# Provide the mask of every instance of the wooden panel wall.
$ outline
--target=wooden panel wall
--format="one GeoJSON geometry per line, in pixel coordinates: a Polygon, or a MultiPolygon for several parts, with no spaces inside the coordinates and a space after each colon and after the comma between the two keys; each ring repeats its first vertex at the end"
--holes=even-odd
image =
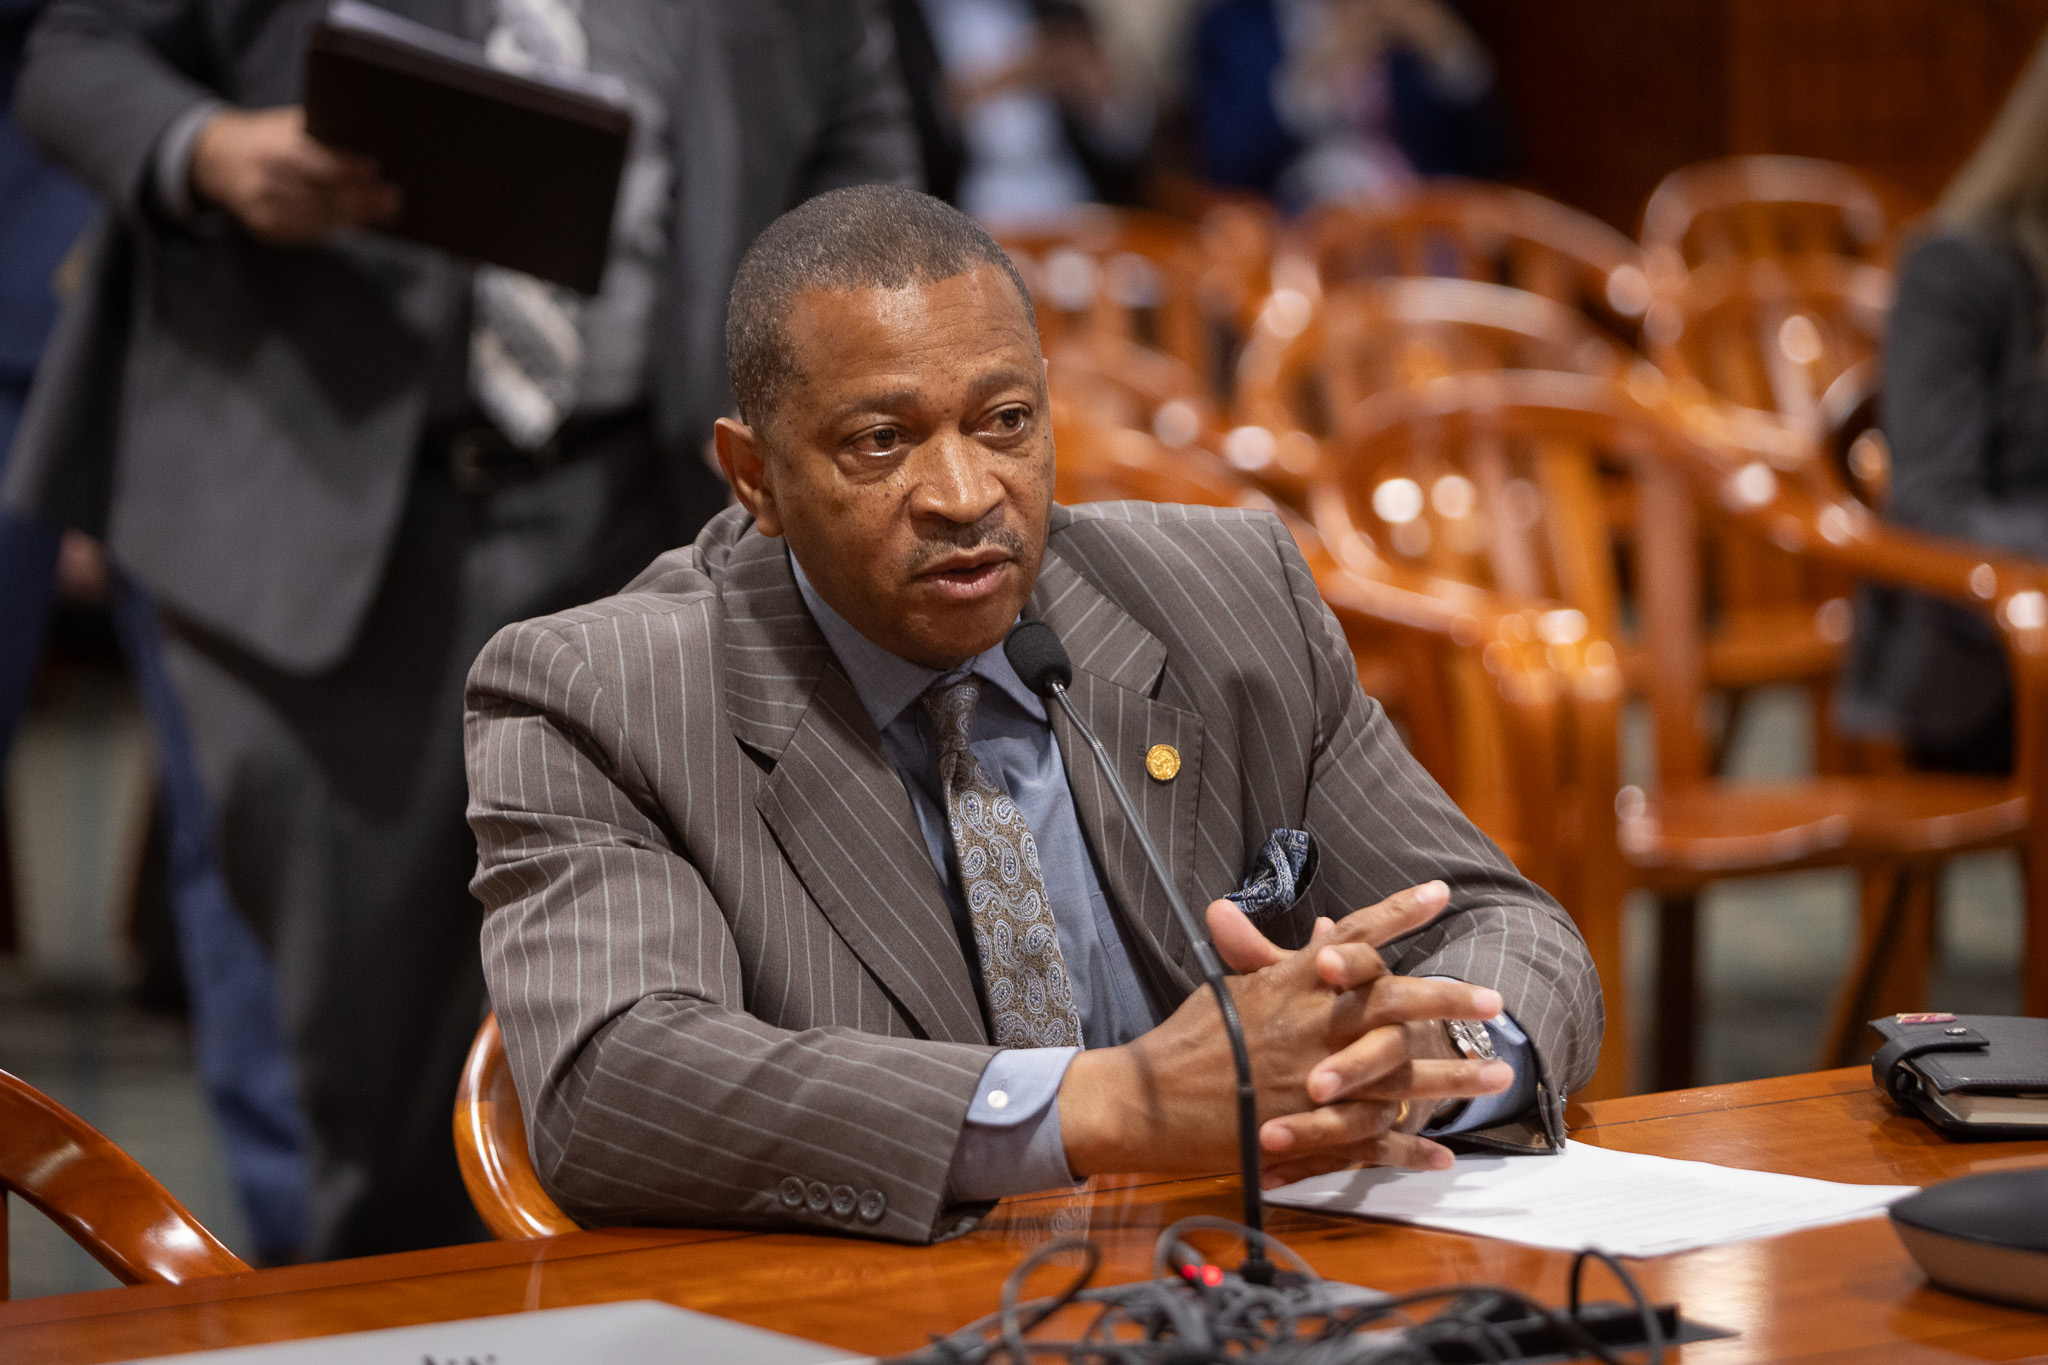
{"type": "Polygon", "coordinates": [[[1663,173],[1688,162],[1731,153],[1777,152],[1828,157],[1878,170],[1932,198],[1982,134],[2048,23],[2047,0],[1470,0],[1464,7],[1494,53],[1521,152],[1519,179],[1546,193],[1586,208],[1633,236],[1643,201],[1663,173]]]}

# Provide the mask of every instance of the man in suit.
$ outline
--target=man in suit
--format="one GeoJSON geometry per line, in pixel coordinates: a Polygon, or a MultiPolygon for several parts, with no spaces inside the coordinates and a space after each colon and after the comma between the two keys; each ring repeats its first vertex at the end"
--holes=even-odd
{"type": "Polygon", "coordinates": [[[920,1242],[963,1228],[989,1200],[1109,1170],[1214,1170],[1230,1165],[1236,1141],[1230,1054],[1190,951],[1086,748],[1022,685],[1000,645],[1020,614],[1049,624],[1073,658],[1072,689],[1184,894],[1210,899],[1208,918],[1247,1025],[1272,1181],[1364,1161],[1441,1166],[1450,1154],[1433,1136],[1503,1150],[1558,1150],[1565,1093],[1592,1073],[1602,1023],[1597,977],[1565,914],[1510,866],[1416,765],[1357,681],[1353,660],[1290,535],[1267,515],[1135,504],[1055,508],[1045,373],[1027,296],[1006,256],[971,220],[925,195],[873,186],[827,194],[777,220],[747,253],[734,288],[727,340],[742,419],[720,422],[718,455],[741,503],[614,598],[500,632],[471,672],[468,746],[486,967],[544,1184],[579,1219],[818,1227],[920,1242]]]}
{"type": "Polygon", "coordinates": [[[461,762],[462,677],[500,625],[610,591],[726,502],[702,455],[713,421],[731,406],[721,351],[724,296],[741,249],[775,214],[823,188],[916,173],[884,25],[865,4],[796,0],[742,6],[697,0],[391,0],[400,14],[485,44],[499,60],[586,67],[619,79],[634,102],[634,127],[603,287],[591,298],[366,232],[401,202],[373,167],[308,139],[298,101],[306,39],[324,0],[54,0],[33,36],[18,100],[25,128],[115,206],[39,382],[10,481],[12,498],[106,536],[113,558],[167,608],[170,660],[220,827],[221,854],[235,898],[273,945],[314,1143],[308,1255],[364,1254],[481,1235],[453,1161],[447,1106],[483,1006],[461,762]]]}

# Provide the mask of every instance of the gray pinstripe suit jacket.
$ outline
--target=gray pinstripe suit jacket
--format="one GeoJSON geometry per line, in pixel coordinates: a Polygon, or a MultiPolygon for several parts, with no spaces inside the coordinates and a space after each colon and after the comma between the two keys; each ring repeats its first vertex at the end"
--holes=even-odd
{"type": "MultiPolygon", "coordinates": [[[[665,554],[617,598],[507,628],[486,648],[469,677],[468,749],[485,964],[543,1182],[566,1210],[586,1221],[807,1226],[920,1242],[965,1227],[981,1210],[946,1206],[942,1189],[989,1045],[968,966],[909,802],[847,678],[802,603],[781,541],[762,537],[737,509],[714,519],[694,545],[665,554]]],[[[1591,1075],[1603,1023],[1598,978],[1564,912],[1514,870],[1408,755],[1380,708],[1360,692],[1351,655],[1289,535],[1270,515],[1132,503],[1055,509],[1049,551],[1029,608],[1063,639],[1077,668],[1071,695],[1103,740],[1190,904],[1234,889],[1271,829],[1305,827],[1320,841],[1320,870],[1304,899],[1269,933],[1297,944],[1318,914],[1336,917],[1435,876],[1454,888],[1447,914],[1388,950],[1396,971],[1447,975],[1499,988],[1541,1059],[1541,1114],[1489,1134],[1505,1144],[1555,1140],[1565,1091],[1591,1075]],[[1177,779],[1150,781],[1143,755],[1163,741],[1183,755],[1177,779]]],[[[1055,719],[1079,817],[1148,988],[1170,1005],[1198,980],[1191,954],[1087,750],[1055,719]]]]}

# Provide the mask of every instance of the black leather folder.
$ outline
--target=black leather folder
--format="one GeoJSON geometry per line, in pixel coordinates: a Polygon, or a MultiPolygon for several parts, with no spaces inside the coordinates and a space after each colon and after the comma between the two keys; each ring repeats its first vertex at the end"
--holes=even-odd
{"type": "Polygon", "coordinates": [[[1890,1016],[1870,1023],[1886,1040],[1872,1061],[1873,1079],[1903,1110],[1917,1114],[1952,1137],[1995,1139],[2048,1137],[2048,1018],[1925,1013],[1890,1016]]]}
{"type": "Polygon", "coordinates": [[[403,193],[403,210],[381,231],[594,294],[602,277],[632,119],[623,86],[607,77],[557,67],[515,74],[488,64],[482,47],[354,0],[335,0],[313,32],[308,50],[304,100],[309,134],[332,147],[371,156],[403,193]]]}

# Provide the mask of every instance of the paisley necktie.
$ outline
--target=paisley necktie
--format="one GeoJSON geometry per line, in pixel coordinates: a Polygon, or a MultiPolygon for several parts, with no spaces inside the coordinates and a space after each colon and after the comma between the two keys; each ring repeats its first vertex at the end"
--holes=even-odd
{"type": "Polygon", "coordinates": [[[980,681],[971,677],[958,682],[937,684],[922,697],[940,744],[939,770],[963,895],[970,917],[995,1043],[1004,1049],[1083,1045],[1080,1021],[1044,884],[1034,836],[1014,800],[969,748],[970,723],[979,697],[980,681]]]}

